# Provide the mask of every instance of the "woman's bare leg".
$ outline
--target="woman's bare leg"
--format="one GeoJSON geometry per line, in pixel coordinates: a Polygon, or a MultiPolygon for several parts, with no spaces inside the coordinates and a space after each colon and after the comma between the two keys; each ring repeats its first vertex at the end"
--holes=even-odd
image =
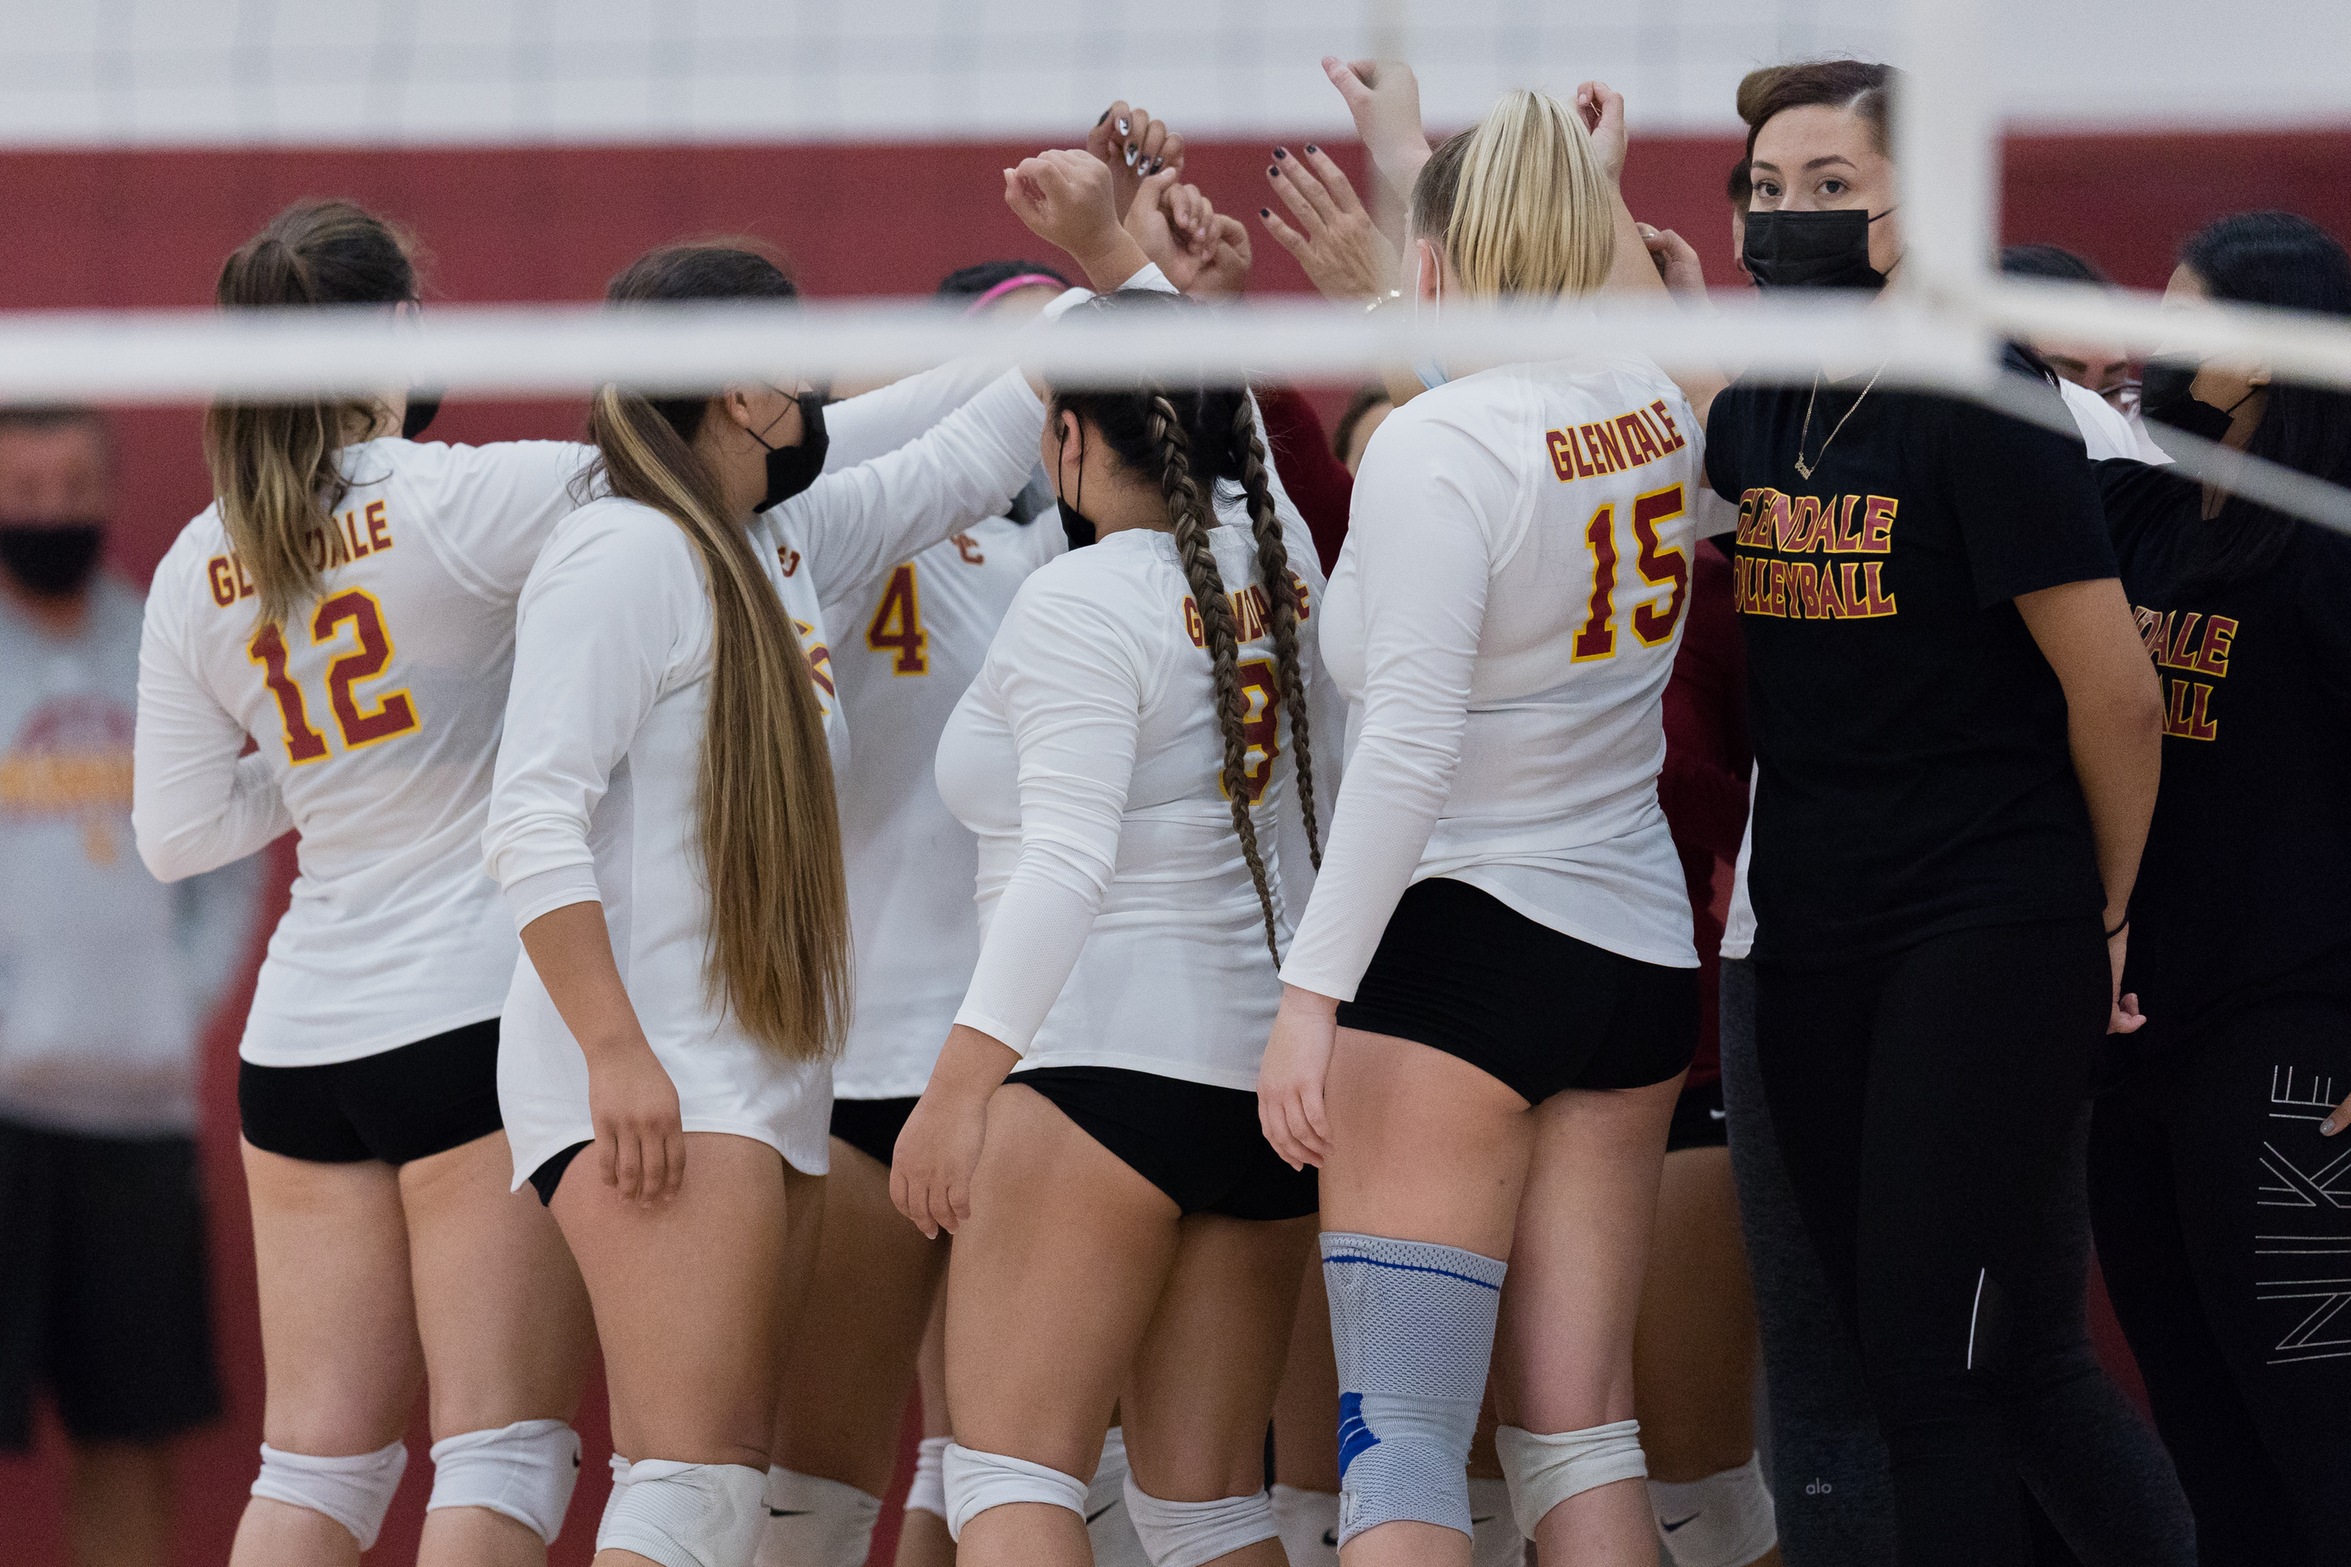
{"type": "MultiPolygon", "coordinates": [[[[1516,1223],[1517,1247],[1504,1289],[1496,1352],[1495,1401],[1503,1423],[1539,1433],[1577,1431],[1634,1417],[1632,1347],[1656,1206],[1665,1139],[1680,1085],[1679,1075],[1665,1082],[1625,1091],[1562,1091],[1535,1109],[1534,1148],[1516,1223]]],[[[1642,1481],[1627,1480],[1585,1491],[1556,1505],[1539,1521],[1535,1539],[1542,1558],[1587,1567],[1652,1567],[1657,1559],[1657,1530],[1642,1481]]]]}
{"type": "MultiPolygon", "coordinates": [[[[1321,1176],[1322,1223],[1326,1231],[1354,1232],[1455,1247],[1490,1258],[1510,1260],[1534,1134],[1526,1102],[1490,1074],[1455,1057],[1412,1041],[1342,1028],[1338,1032],[1324,1093],[1334,1151],[1321,1176]]],[[[1471,1537],[1436,1525],[1396,1520],[1351,1538],[1341,1556],[1347,1567],[1469,1567],[1471,1537]]]]}
{"type": "MultiPolygon", "coordinates": [[[[937,1290],[918,1356],[918,1384],[920,1390],[923,1438],[927,1439],[952,1437],[952,1426],[946,1388],[944,1290],[937,1290]]],[[[914,1508],[903,1515],[894,1567],[954,1567],[957,1549],[941,1514],[914,1508]]]]}
{"type": "Polygon", "coordinates": [[[1310,1251],[1302,1273],[1291,1338],[1273,1415],[1276,1482],[1304,1491],[1335,1493],[1338,1488],[1337,1406],[1339,1391],[1326,1296],[1319,1259],[1310,1251]]]}
{"type": "MultiPolygon", "coordinates": [[[[401,1438],[423,1374],[412,1301],[407,1240],[398,1179],[391,1166],[379,1162],[321,1163],[288,1158],[244,1144],[242,1152],[252,1214],[266,1379],[264,1440],[275,1449],[305,1456],[336,1457],[372,1453],[401,1438]]],[[[230,1567],[340,1567],[360,1561],[359,1543],[341,1523],[310,1509],[258,1496],[247,1501],[232,1549],[230,1567]]]]}
{"type": "MultiPolygon", "coordinates": [[[[1316,1221],[1310,1216],[1287,1221],[1243,1221],[1209,1214],[1181,1220],[1174,1264],[1160,1302],[1133,1362],[1120,1407],[1133,1481],[1146,1495],[1169,1501],[1204,1501],[1257,1494],[1263,1487],[1263,1444],[1291,1335],[1302,1263],[1313,1249],[1316,1221]]],[[[1212,1559],[1223,1567],[1285,1567],[1280,1540],[1268,1539],[1212,1559]]]]}
{"type": "MultiPolygon", "coordinates": [[[[675,1195],[656,1204],[628,1202],[600,1179],[592,1157],[573,1162],[551,1205],[587,1285],[604,1354],[615,1450],[628,1459],[767,1468],[789,1274],[795,1255],[813,1242],[816,1179],[792,1172],[773,1148],[751,1139],[719,1133],[686,1133],[687,1173],[675,1195]]],[[[627,1550],[598,1551],[595,1567],[653,1567],[647,1559],[627,1550]]]]}
{"type": "MultiPolygon", "coordinates": [[[[1179,1216],[1173,1201],[1031,1089],[1008,1083],[990,1101],[985,1145],[973,1177],[970,1218],[959,1230],[949,1265],[946,1347],[948,1389],[956,1440],[962,1447],[1037,1463],[1083,1481],[1095,1472],[1113,1404],[1155,1311],[1177,1251],[1179,1216]]],[[[958,1567],[1091,1567],[1091,1551],[1081,1516],[1051,1503],[1012,1503],[980,1513],[963,1529],[958,1567]]]]}
{"type": "MultiPolygon", "coordinates": [[[[422,1338],[433,1440],[529,1420],[572,1420],[594,1344],[588,1298],[562,1232],[531,1190],[510,1191],[512,1160],[507,1138],[501,1131],[401,1167],[398,1180],[406,1222],[417,1326],[422,1338]]],[[[428,1511],[418,1553],[419,1567],[539,1567],[547,1550],[533,1529],[506,1515],[470,1505],[428,1511]]]]}
{"type": "Polygon", "coordinates": [[[799,1327],[786,1353],[776,1414],[775,1462],[788,1470],[845,1483],[879,1498],[893,1477],[902,1421],[916,1378],[917,1358],[946,1262],[947,1242],[927,1240],[897,1211],[890,1198],[888,1167],[835,1138],[817,1254],[799,1327]]]}
{"type": "MultiPolygon", "coordinates": [[[[1700,1147],[1669,1153],[1664,1162],[1658,1211],[1634,1343],[1635,1399],[1652,1480],[1673,1483],[1695,1482],[1745,1464],[1754,1454],[1753,1390],[1758,1349],[1757,1331],[1728,1148],[1700,1147]]],[[[1777,1547],[1755,1560],[1755,1567],[1778,1567],[1777,1547]]]]}

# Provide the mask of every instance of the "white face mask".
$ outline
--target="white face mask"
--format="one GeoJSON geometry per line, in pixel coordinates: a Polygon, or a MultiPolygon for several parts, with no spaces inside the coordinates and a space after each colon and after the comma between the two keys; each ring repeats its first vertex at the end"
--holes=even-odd
{"type": "MultiPolygon", "coordinates": [[[[1416,361],[1412,368],[1426,389],[1434,389],[1446,383],[1449,378],[1434,358],[1416,361]]],[[[1415,251],[1414,323],[1418,324],[1422,285],[1431,248],[1424,243],[1416,243],[1415,251]]],[[[1440,264],[1435,279],[1435,296],[1431,303],[1431,326],[1441,325],[1442,289],[1442,268],[1440,264]]]]}

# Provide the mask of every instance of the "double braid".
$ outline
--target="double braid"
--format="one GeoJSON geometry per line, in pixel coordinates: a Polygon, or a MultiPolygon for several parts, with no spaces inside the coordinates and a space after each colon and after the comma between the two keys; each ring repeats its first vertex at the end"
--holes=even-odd
{"type": "Polygon", "coordinates": [[[1230,602],[1210,544],[1215,516],[1193,472],[1190,439],[1173,403],[1163,393],[1151,395],[1147,432],[1159,459],[1160,483],[1178,556],[1198,613],[1210,659],[1223,746],[1222,783],[1231,807],[1234,826],[1260,902],[1268,947],[1278,965],[1280,958],[1273,898],[1250,809],[1247,772],[1247,743],[1242,724],[1246,706],[1238,675],[1238,645],[1230,602]]]}
{"type": "Polygon", "coordinates": [[[1284,534],[1267,477],[1266,455],[1251,400],[1245,395],[1236,404],[1232,427],[1233,457],[1245,494],[1255,542],[1258,571],[1268,597],[1268,622],[1275,651],[1282,707],[1288,712],[1301,810],[1312,862],[1319,870],[1321,853],[1310,749],[1308,707],[1298,646],[1298,606],[1284,534]]]}

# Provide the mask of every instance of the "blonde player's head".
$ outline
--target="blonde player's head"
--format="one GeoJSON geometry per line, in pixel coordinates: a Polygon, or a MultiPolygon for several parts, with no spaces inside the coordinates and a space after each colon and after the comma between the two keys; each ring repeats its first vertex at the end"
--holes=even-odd
{"type": "Polygon", "coordinates": [[[1615,255],[1614,187],[1577,112],[1548,94],[1523,89],[1504,95],[1477,126],[1442,144],[1414,181],[1409,223],[1424,295],[1435,278],[1467,295],[1484,298],[1573,296],[1596,291],[1608,276],[1615,255]]]}
{"type": "MultiPolygon", "coordinates": [[[[600,481],[612,494],[659,510],[680,528],[700,558],[713,612],[712,668],[698,783],[700,839],[712,911],[705,973],[714,999],[725,1001],[744,1030],[789,1059],[811,1059],[835,1049],[846,1028],[851,973],[847,893],[829,752],[806,655],[788,614],[763,571],[743,512],[734,505],[701,437],[732,394],[653,398],[607,384],[591,405],[590,436],[600,453],[600,481]]],[[[668,247],[647,254],[613,281],[606,297],[615,304],[793,297],[797,291],[773,260],[743,246],[710,244],[668,247]]]]}
{"type": "MultiPolygon", "coordinates": [[[[345,557],[330,516],[348,490],[341,463],[342,447],[382,429],[389,409],[376,399],[321,399],[283,403],[215,402],[206,412],[202,442],[222,522],[256,592],[259,619],[280,622],[316,596],[319,574],[345,557]]],[[[385,220],[349,201],[312,201],[291,206],[227,259],[217,283],[216,299],[225,308],[377,305],[396,309],[416,302],[417,282],[407,240],[385,220]]]]}

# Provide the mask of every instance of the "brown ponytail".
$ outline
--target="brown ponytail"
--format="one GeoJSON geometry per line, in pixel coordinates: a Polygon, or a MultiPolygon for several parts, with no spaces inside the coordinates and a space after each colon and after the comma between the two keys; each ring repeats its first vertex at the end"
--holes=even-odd
{"type": "MultiPolygon", "coordinates": [[[[849,1008],[850,948],[847,895],[830,758],[805,651],[742,523],[729,515],[718,479],[691,444],[709,400],[648,398],[606,385],[591,406],[590,428],[604,489],[668,515],[696,549],[711,600],[713,628],[709,695],[698,782],[700,841],[712,912],[705,974],[713,1001],[725,1001],[744,1030],[788,1060],[809,1060],[831,1053],[845,1032],[849,1008]]],[[[790,285],[765,257],[729,247],[697,246],[655,251],[617,278],[607,294],[615,300],[790,296],[790,285]]]]}
{"type": "MultiPolygon", "coordinates": [[[[257,595],[259,618],[284,621],[316,593],[319,574],[347,558],[330,516],[348,490],[339,459],[343,445],[378,419],[382,407],[369,399],[319,399],[292,403],[213,403],[204,417],[203,447],[223,525],[257,595]]],[[[323,201],[291,206],[227,260],[217,283],[216,300],[225,308],[404,303],[417,298],[414,267],[403,239],[381,219],[349,201],[323,201]]]]}
{"type": "Polygon", "coordinates": [[[1273,899],[1251,812],[1247,773],[1247,741],[1243,728],[1246,700],[1239,683],[1237,638],[1230,601],[1209,541],[1217,519],[1193,474],[1190,442],[1182,420],[1166,395],[1153,394],[1146,426],[1158,455],[1159,478],[1179,559],[1198,613],[1210,659],[1223,751],[1220,780],[1230,805],[1233,823],[1260,903],[1268,948],[1278,966],[1280,956],[1273,899]]]}
{"type": "Polygon", "coordinates": [[[1233,465],[1238,471],[1250,515],[1259,572],[1268,599],[1268,617],[1282,699],[1290,720],[1302,815],[1313,865],[1321,867],[1321,852],[1310,747],[1308,706],[1298,644],[1299,603],[1283,532],[1267,476],[1266,455],[1251,402],[1243,398],[1235,409],[1232,422],[1233,465]]]}

